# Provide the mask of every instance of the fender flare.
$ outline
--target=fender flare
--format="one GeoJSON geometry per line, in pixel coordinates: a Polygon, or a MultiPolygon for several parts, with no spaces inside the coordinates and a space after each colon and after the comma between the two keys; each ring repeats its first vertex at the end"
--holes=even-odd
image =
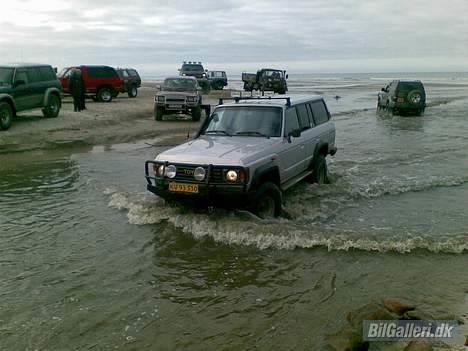
{"type": "Polygon", "coordinates": [[[277,180],[277,184],[279,187],[281,182],[280,179],[280,174],[278,165],[274,162],[270,162],[258,167],[252,175],[252,179],[250,183],[250,189],[255,190],[260,184],[260,180],[265,174],[272,173],[278,178],[277,180]]]}
{"type": "Polygon", "coordinates": [[[323,154],[326,157],[330,151],[328,142],[320,141],[316,144],[311,162],[309,167],[312,169],[313,169],[317,161],[317,157],[319,154],[323,154]],[[325,150],[325,152],[322,151],[325,150]]]}
{"type": "Polygon", "coordinates": [[[4,94],[0,94],[0,101],[5,101],[9,103],[12,107],[14,113],[16,114],[16,104],[13,97],[11,95],[3,93],[4,94]]]}
{"type": "Polygon", "coordinates": [[[60,107],[62,102],[61,99],[61,92],[58,88],[52,87],[53,88],[48,88],[45,93],[43,102],[43,106],[47,106],[48,103],[51,95],[54,94],[55,94],[59,97],[60,107]]]}

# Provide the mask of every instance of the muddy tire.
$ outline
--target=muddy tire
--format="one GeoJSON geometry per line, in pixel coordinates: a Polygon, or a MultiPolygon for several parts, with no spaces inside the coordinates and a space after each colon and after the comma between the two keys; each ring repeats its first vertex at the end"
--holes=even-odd
{"type": "Polygon", "coordinates": [[[138,92],[137,86],[135,85],[131,85],[128,90],[128,97],[133,98],[135,98],[137,96],[138,92]]]}
{"type": "Polygon", "coordinates": [[[111,102],[113,98],[113,93],[110,87],[101,87],[97,92],[97,93],[96,97],[99,102],[111,102]]]}
{"type": "Polygon", "coordinates": [[[312,173],[310,177],[310,181],[313,183],[322,184],[329,184],[328,172],[326,160],[325,156],[322,154],[318,154],[315,161],[314,162],[313,169],[312,173]]]}
{"type": "Polygon", "coordinates": [[[263,219],[277,217],[281,214],[282,197],[280,189],[273,182],[267,182],[260,185],[257,191],[254,200],[254,207],[252,211],[254,213],[258,216],[263,219]]]}
{"type": "Polygon", "coordinates": [[[51,95],[48,102],[46,107],[42,110],[44,117],[49,118],[53,118],[57,117],[60,111],[61,106],[61,102],[59,97],[56,95],[51,95]]]}
{"type": "Polygon", "coordinates": [[[5,130],[9,129],[12,123],[13,118],[14,114],[11,105],[5,102],[0,102],[0,129],[5,130]]]}
{"type": "Polygon", "coordinates": [[[195,121],[195,122],[200,120],[201,116],[201,106],[199,105],[195,106],[197,107],[192,108],[191,112],[192,120],[195,121]]]}
{"type": "Polygon", "coordinates": [[[162,121],[163,116],[165,111],[163,106],[155,106],[154,109],[154,119],[157,121],[162,121]]]}

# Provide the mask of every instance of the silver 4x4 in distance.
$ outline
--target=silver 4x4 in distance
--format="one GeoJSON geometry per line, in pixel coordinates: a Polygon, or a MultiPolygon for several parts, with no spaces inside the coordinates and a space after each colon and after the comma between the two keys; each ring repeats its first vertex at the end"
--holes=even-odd
{"type": "Polygon", "coordinates": [[[318,95],[304,98],[234,98],[233,102],[224,104],[222,100],[210,116],[205,120],[195,138],[190,141],[161,153],[152,161],[146,161],[145,170],[148,190],[168,200],[172,199],[184,202],[194,201],[198,205],[205,204],[209,206],[236,207],[247,208],[262,218],[280,216],[282,203],[282,192],[304,179],[319,183],[328,183],[326,156],[335,154],[335,128],[323,98],[318,95]]]}

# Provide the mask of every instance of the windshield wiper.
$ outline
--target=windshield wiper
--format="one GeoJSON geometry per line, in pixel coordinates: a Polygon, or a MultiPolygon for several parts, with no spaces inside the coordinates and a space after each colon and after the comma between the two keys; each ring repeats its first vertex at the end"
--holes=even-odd
{"type": "Polygon", "coordinates": [[[232,136],[229,133],[224,130],[211,130],[209,131],[205,131],[205,134],[223,134],[228,136],[232,136]]]}
{"type": "Polygon", "coordinates": [[[235,135],[253,135],[260,136],[268,138],[270,138],[270,136],[257,131],[239,131],[241,132],[236,132],[235,135]]]}

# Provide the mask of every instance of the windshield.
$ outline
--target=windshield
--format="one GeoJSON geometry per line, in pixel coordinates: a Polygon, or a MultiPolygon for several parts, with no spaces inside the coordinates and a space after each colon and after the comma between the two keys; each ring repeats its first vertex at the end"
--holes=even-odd
{"type": "Polygon", "coordinates": [[[204,71],[204,69],[202,65],[183,65],[182,70],[185,71],[204,71]]]}
{"type": "Polygon", "coordinates": [[[192,91],[196,90],[197,86],[196,85],[196,81],[191,79],[180,79],[174,78],[176,79],[166,79],[163,84],[163,90],[170,91],[192,91]]]}
{"type": "Polygon", "coordinates": [[[278,78],[283,78],[283,72],[281,71],[264,71],[264,76],[278,78]]]}
{"type": "Polygon", "coordinates": [[[12,68],[1,68],[0,66],[0,85],[9,84],[11,84],[12,80],[13,73],[14,69],[12,68]]]}
{"type": "Polygon", "coordinates": [[[280,137],[282,124],[282,109],[278,107],[268,107],[236,106],[231,107],[222,107],[215,110],[207,126],[202,134],[210,134],[248,136],[280,137]]]}

